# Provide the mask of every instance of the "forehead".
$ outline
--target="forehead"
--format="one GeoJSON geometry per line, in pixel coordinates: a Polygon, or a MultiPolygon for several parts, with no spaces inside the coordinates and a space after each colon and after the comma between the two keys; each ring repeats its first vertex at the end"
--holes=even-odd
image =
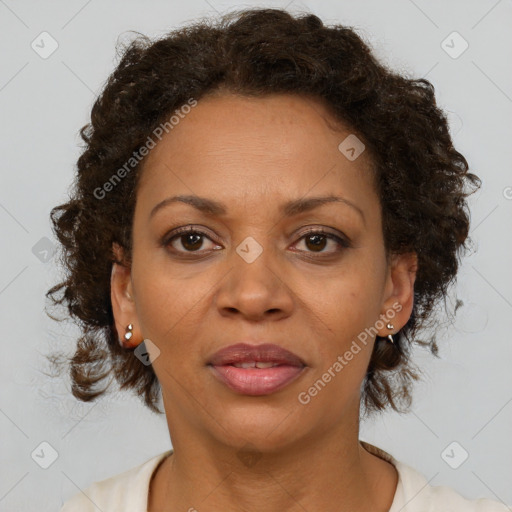
{"type": "Polygon", "coordinates": [[[344,192],[357,202],[373,191],[371,160],[364,151],[356,160],[350,161],[337,147],[352,133],[350,129],[334,119],[321,101],[311,97],[283,94],[277,94],[261,97],[249,97],[230,94],[215,94],[203,98],[167,132],[146,157],[139,185],[139,192],[157,201],[172,193],[193,193],[203,196],[215,196],[227,203],[229,199],[225,196],[250,198],[278,196],[293,198],[308,194],[344,192]]]}

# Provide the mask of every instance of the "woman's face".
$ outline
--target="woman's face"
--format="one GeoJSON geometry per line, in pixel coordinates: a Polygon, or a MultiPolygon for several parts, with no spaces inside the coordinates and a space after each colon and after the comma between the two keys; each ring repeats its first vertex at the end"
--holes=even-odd
{"type": "MultiPolygon", "coordinates": [[[[374,343],[373,335],[361,335],[386,314],[397,331],[405,324],[411,312],[414,277],[411,257],[401,256],[386,264],[379,199],[373,187],[369,155],[353,137],[337,148],[352,132],[327,125],[328,112],[317,100],[278,94],[261,98],[250,98],[227,95],[203,98],[162,139],[147,157],[137,194],[133,231],[133,255],[131,275],[116,265],[112,283],[112,298],[117,330],[122,337],[129,322],[134,325],[133,340],[149,339],[160,351],[152,363],[162,388],[171,435],[194,432],[239,447],[249,442],[265,450],[357,422],[361,387],[374,343]],[[292,371],[293,379],[279,389],[249,394],[226,385],[209,363],[217,350],[242,342],[252,345],[270,342],[295,353],[305,366],[292,371]],[[181,201],[162,202],[174,196],[194,196],[220,205],[205,211],[181,201]],[[310,202],[314,198],[328,196],[341,200],[310,202]],[[191,227],[195,233],[175,233],[182,227],[191,227]],[[294,201],[307,207],[283,208],[294,201]],[[334,238],[309,233],[321,230],[334,238]]],[[[389,334],[386,318],[375,327],[381,337],[389,334]]]]}

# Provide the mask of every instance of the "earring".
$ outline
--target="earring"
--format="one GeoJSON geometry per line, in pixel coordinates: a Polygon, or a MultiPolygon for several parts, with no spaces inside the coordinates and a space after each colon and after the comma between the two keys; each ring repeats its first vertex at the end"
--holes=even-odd
{"type": "Polygon", "coordinates": [[[127,341],[131,339],[133,335],[133,324],[130,323],[127,327],[126,326],[127,331],[124,335],[124,339],[127,341]]]}
{"type": "MultiPolygon", "coordinates": [[[[391,334],[390,333],[387,337],[390,343],[393,344],[394,344],[394,342],[393,338],[391,334]]],[[[395,329],[394,328],[394,325],[390,323],[388,323],[386,327],[391,330],[395,329]]]]}

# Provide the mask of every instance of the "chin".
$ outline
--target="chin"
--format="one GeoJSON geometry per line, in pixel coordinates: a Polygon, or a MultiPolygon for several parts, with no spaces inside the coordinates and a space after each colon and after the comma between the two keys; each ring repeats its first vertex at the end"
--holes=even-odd
{"type": "Polygon", "coordinates": [[[223,442],[236,447],[242,447],[248,443],[263,451],[274,451],[293,441],[296,436],[293,427],[297,422],[290,424],[289,420],[293,415],[289,414],[290,410],[282,407],[272,408],[267,405],[263,407],[229,407],[229,414],[223,417],[219,423],[223,428],[218,428],[218,433],[224,438],[223,442]]]}

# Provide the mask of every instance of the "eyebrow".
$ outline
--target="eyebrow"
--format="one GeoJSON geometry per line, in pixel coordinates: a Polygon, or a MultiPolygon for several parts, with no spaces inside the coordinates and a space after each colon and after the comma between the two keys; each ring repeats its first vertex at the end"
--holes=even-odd
{"type": "MultiPolygon", "coordinates": [[[[281,214],[288,217],[312,210],[322,205],[335,202],[341,203],[346,205],[357,211],[362,218],[364,223],[366,223],[364,212],[356,205],[346,198],[330,195],[329,196],[313,197],[310,198],[291,200],[281,205],[280,210],[281,214]]],[[[219,216],[227,214],[226,206],[222,203],[215,200],[194,195],[177,195],[165,199],[154,206],[150,213],[149,218],[152,218],[158,211],[172,203],[181,202],[190,205],[203,213],[214,216],[219,216]]]]}

